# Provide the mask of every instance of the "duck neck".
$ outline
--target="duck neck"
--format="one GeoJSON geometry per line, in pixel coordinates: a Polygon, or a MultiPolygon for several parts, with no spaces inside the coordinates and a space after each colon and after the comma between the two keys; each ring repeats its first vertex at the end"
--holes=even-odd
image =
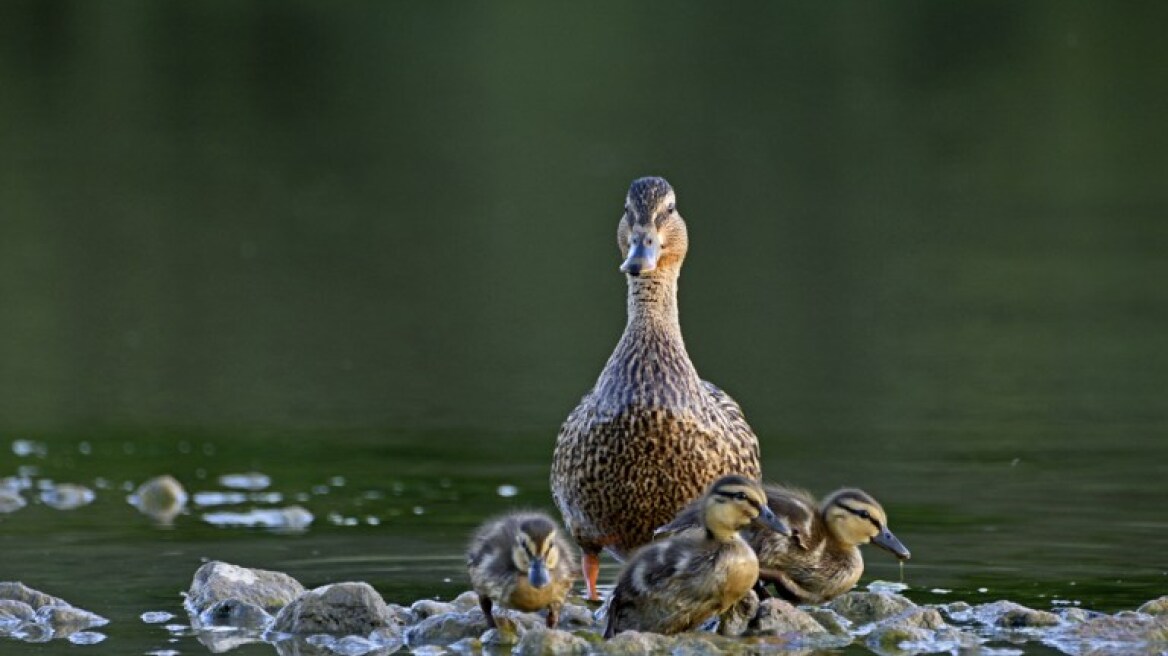
{"type": "Polygon", "coordinates": [[[642,276],[628,276],[627,317],[626,335],[632,330],[643,329],[652,329],[673,334],[680,342],[681,336],[677,300],[677,287],[679,270],[673,269],[662,269],[652,275],[642,276]]]}

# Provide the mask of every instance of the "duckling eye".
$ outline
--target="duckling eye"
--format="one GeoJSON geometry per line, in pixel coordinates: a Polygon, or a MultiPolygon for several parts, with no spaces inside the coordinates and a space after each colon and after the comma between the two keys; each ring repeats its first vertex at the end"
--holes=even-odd
{"type": "Polygon", "coordinates": [[[666,209],[668,213],[673,214],[676,210],[676,208],[675,203],[672,203],[668,204],[666,209]]]}
{"type": "Polygon", "coordinates": [[[738,492],[733,495],[735,499],[744,501],[748,498],[746,494],[743,492],[738,492]]]}
{"type": "Polygon", "coordinates": [[[861,518],[866,519],[871,519],[871,517],[870,513],[866,510],[861,510],[859,514],[861,518]]]}

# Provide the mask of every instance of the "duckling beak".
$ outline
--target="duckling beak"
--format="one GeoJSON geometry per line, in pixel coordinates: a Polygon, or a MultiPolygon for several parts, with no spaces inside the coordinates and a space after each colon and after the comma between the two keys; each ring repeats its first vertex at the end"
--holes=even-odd
{"type": "Polygon", "coordinates": [[[653,271],[656,267],[660,253],[659,246],[659,240],[655,239],[656,235],[651,232],[630,237],[631,242],[627,259],[620,265],[620,271],[634,276],[653,271]]]}
{"type": "Polygon", "coordinates": [[[900,560],[906,560],[911,557],[911,553],[886,526],[880,533],[871,540],[873,544],[889,551],[895,555],[900,560]]]}
{"type": "Polygon", "coordinates": [[[550,577],[544,559],[540,558],[536,558],[531,560],[529,569],[528,578],[530,585],[535,588],[541,588],[549,583],[550,577]]]}
{"type": "Polygon", "coordinates": [[[769,507],[765,505],[761,507],[760,512],[756,520],[764,526],[782,535],[787,536],[791,535],[790,529],[769,507]]]}

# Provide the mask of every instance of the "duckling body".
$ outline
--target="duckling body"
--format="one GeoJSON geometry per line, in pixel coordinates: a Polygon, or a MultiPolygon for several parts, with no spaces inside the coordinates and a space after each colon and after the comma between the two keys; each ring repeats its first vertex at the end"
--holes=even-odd
{"type": "Polygon", "coordinates": [[[712,617],[726,612],[747,594],[755,583],[759,573],[758,561],[753,550],[736,532],[756,518],[777,530],[787,530],[765,504],[765,494],[755,481],[740,476],[732,475],[718,479],[701,499],[702,531],[690,531],[645,546],[630,559],[623,570],[609,602],[605,638],[625,630],[649,631],[668,634],[694,629],[712,617]]]}
{"type": "Polygon", "coordinates": [[[558,433],[551,476],[553,495],[571,535],[583,551],[585,576],[591,599],[598,599],[595,586],[599,553],[606,549],[621,559],[652,539],[653,529],[670,520],[681,507],[701,494],[712,480],[732,472],[756,479],[760,474],[758,441],[736,401],[716,386],[701,379],[688,356],[680,329],[677,306],[677,280],[688,244],[685,223],[676,211],[674,190],[662,178],[643,178],[632,182],[618,231],[628,285],[628,319],[624,333],[593,388],[569,416],[558,433]]]}
{"type": "Polygon", "coordinates": [[[468,572],[488,624],[493,629],[496,625],[492,612],[493,604],[525,612],[534,612],[547,609],[547,625],[553,628],[557,624],[560,610],[570,590],[577,568],[571,547],[553,520],[542,513],[520,511],[487,522],[478,529],[472,539],[467,552],[468,572]]]}
{"type": "MultiPolygon", "coordinates": [[[[901,560],[910,558],[910,553],[887,527],[887,516],[881,505],[867,493],[856,489],[842,489],[832,493],[819,503],[805,490],[769,484],[765,489],[769,508],[790,527],[790,535],[782,535],[762,528],[752,527],[744,531],[745,538],[757,555],[760,565],[760,582],[774,584],[779,596],[794,603],[815,604],[830,600],[853,588],[863,573],[864,563],[859,546],[870,542],[890,551],[901,560]]],[[[694,503],[681,512],[675,520],[661,529],[660,534],[690,534],[699,524],[700,507],[694,503]]]]}

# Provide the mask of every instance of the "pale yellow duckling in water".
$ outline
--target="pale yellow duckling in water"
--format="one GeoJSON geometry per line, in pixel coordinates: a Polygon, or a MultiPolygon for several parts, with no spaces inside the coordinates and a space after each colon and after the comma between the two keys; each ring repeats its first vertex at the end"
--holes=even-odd
{"type": "MultiPolygon", "coordinates": [[[[780,597],[794,603],[817,604],[833,599],[853,588],[863,573],[864,563],[859,546],[870,543],[890,551],[900,560],[907,560],[911,553],[890,530],[885,510],[874,498],[862,490],[847,488],[835,491],[818,503],[807,491],[769,484],[765,488],[768,507],[790,527],[790,535],[781,535],[763,528],[753,527],[743,533],[757,554],[760,564],[760,584],[773,583],[780,597]]],[[[658,533],[670,534],[687,531],[698,525],[699,506],[693,504],[681,512],[673,522],[659,529],[658,533]]]]}
{"type": "Polygon", "coordinates": [[[787,532],[786,527],[767,506],[765,493],[757,482],[742,476],[732,475],[715,480],[700,500],[701,530],[687,531],[648,545],[637,551],[622,571],[608,604],[605,638],[626,630],[648,631],[669,634],[692,630],[711,618],[724,613],[747,595],[758,579],[759,567],[755,553],[737,532],[756,520],[776,531],[787,532]]]}
{"type": "Polygon", "coordinates": [[[468,572],[489,628],[497,627],[492,612],[493,604],[525,612],[547,611],[546,625],[551,629],[557,625],[560,611],[570,590],[578,568],[572,548],[554,521],[545,514],[536,512],[517,512],[485,522],[474,534],[467,552],[468,572]]]}

